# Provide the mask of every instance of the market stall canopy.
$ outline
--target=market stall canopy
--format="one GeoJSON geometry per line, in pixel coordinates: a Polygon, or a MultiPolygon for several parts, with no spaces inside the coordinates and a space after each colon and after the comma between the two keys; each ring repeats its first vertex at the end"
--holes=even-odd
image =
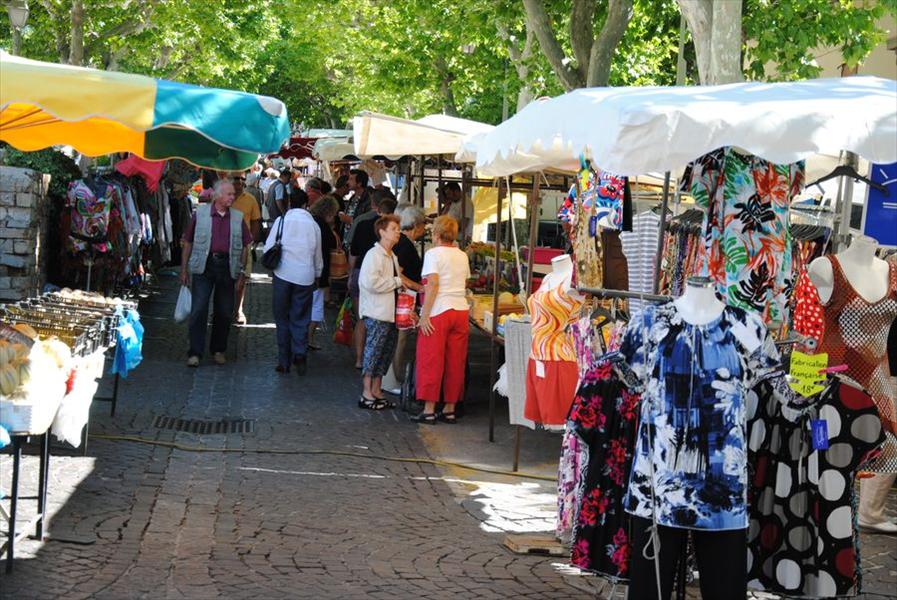
{"type": "Polygon", "coordinates": [[[350,138],[354,132],[349,129],[325,129],[317,128],[315,129],[310,129],[302,133],[304,137],[315,138],[350,138]]]}
{"type": "Polygon", "coordinates": [[[430,115],[418,120],[411,120],[370,112],[364,112],[354,118],[354,155],[359,156],[376,156],[399,157],[407,155],[449,155],[454,157],[460,149],[463,141],[467,136],[493,130],[493,125],[442,115],[430,115]]]}
{"type": "Polygon", "coordinates": [[[779,83],[742,83],[716,86],[599,88],[577,90],[555,98],[535,101],[489,133],[469,136],[458,157],[475,158],[478,172],[488,176],[503,176],[518,172],[551,169],[575,170],[583,154],[601,168],[624,176],[675,170],[716,148],[732,145],[776,163],[788,163],[817,154],[836,154],[845,149],[876,163],[897,162],[897,82],[875,77],[850,77],[779,83]]]}
{"type": "Polygon", "coordinates": [[[70,145],[84,154],[94,156],[118,152],[131,152],[149,160],[180,158],[199,166],[223,170],[247,169],[260,154],[278,152],[289,134],[286,106],[278,99],[240,92],[195,86],[137,75],[35,61],[1,53],[0,58],[0,139],[21,150],[32,151],[56,145],[70,145]]]}
{"type": "Polygon", "coordinates": [[[293,136],[289,140],[280,150],[275,156],[292,159],[300,159],[311,158],[317,138],[293,136]]]}

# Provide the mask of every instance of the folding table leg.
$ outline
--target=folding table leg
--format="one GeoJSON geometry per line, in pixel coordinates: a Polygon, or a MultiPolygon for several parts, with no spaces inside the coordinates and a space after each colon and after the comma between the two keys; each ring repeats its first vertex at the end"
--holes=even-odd
{"type": "Polygon", "coordinates": [[[11,441],[12,447],[13,465],[11,495],[11,506],[9,518],[9,534],[6,552],[6,573],[11,573],[13,565],[14,550],[16,535],[16,522],[19,486],[19,477],[21,458],[21,436],[13,436],[11,441]]]}
{"type": "Polygon", "coordinates": [[[42,541],[46,512],[46,503],[49,465],[49,431],[41,435],[39,470],[38,495],[37,502],[39,515],[36,524],[35,538],[42,541]]]}

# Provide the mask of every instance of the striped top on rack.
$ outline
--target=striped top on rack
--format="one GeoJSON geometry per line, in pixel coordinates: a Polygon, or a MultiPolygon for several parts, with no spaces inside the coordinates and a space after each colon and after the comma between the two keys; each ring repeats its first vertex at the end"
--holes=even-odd
{"type": "MultiPolygon", "coordinates": [[[[629,292],[654,293],[655,265],[657,254],[657,243],[660,224],[660,216],[650,210],[634,215],[632,231],[619,233],[623,251],[626,257],[628,269],[629,292]]],[[[647,303],[643,300],[632,298],[629,302],[630,315],[633,317],[641,312],[647,303]]]]}

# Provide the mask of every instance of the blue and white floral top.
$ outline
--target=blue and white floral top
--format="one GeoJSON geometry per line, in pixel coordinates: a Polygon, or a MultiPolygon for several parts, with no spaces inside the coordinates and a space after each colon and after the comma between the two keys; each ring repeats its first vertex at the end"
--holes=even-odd
{"type": "Polygon", "coordinates": [[[665,526],[709,530],[743,529],[748,526],[747,501],[746,418],[745,403],[751,388],[778,368],[779,356],[772,339],[760,317],[743,309],[727,306],[716,320],[702,326],[686,323],[672,303],[647,307],[640,317],[629,324],[620,351],[643,384],[640,422],[634,461],[624,506],[628,513],[651,520],[655,509],[657,522],[665,526]]]}

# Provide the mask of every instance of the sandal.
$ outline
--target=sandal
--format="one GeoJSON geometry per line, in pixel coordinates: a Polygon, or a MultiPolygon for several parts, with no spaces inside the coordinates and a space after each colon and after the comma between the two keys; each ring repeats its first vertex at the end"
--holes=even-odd
{"type": "Polygon", "coordinates": [[[457,417],[454,412],[449,413],[441,412],[437,414],[437,419],[448,424],[457,424],[457,417]]]}
{"type": "Polygon", "coordinates": [[[411,417],[411,421],[422,424],[435,425],[437,420],[437,417],[435,413],[421,413],[411,417]]]}
{"type": "Polygon", "coordinates": [[[363,395],[359,397],[358,407],[364,409],[377,411],[392,407],[389,402],[381,399],[367,399],[363,395]]]}
{"type": "Polygon", "coordinates": [[[375,395],[374,399],[375,401],[384,403],[386,404],[388,408],[396,408],[397,406],[396,402],[386,399],[388,398],[382,397],[376,397],[375,395]]]}

